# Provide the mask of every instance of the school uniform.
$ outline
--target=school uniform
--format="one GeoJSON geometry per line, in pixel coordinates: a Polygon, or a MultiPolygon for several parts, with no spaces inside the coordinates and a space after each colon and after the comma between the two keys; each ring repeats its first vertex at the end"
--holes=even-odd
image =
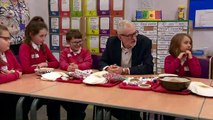
{"type": "Polygon", "coordinates": [[[51,52],[49,48],[48,48],[46,44],[43,44],[43,48],[44,50],[39,46],[32,42],[32,45],[27,45],[29,44],[24,43],[20,46],[19,55],[19,56],[23,71],[23,73],[25,73],[30,74],[28,73],[32,73],[36,72],[34,71],[37,66],[36,65],[43,62],[47,62],[48,66],[48,67],[53,68],[58,68],[59,64],[57,60],[51,52]]]}
{"type": "MultiPolygon", "coordinates": [[[[19,56],[21,64],[23,69],[23,73],[27,74],[36,72],[34,71],[37,66],[36,65],[43,62],[46,62],[50,68],[58,68],[59,64],[57,60],[53,55],[50,50],[45,43],[44,45],[43,43],[43,47],[42,49],[40,45],[36,45],[35,43],[31,42],[31,44],[29,45],[25,43],[22,43],[19,50],[19,56]]],[[[57,102],[49,100],[42,100],[38,106],[37,110],[38,109],[43,105],[46,104],[47,106],[47,110],[48,120],[59,120],[60,118],[60,106],[57,102]]],[[[24,119],[28,119],[27,115],[30,109],[31,104],[33,100],[32,98],[27,98],[24,103],[24,119]]]]}
{"type": "MultiPolygon", "coordinates": [[[[22,70],[20,65],[16,59],[16,58],[12,52],[13,51],[9,50],[6,51],[0,55],[1,60],[0,65],[0,71],[5,70],[9,70],[12,72],[8,74],[0,73],[0,84],[17,80],[20,77],[18,72],[17,71],[21,72],[22,70]]],[[[1,93],[0,96],[0,108],[1,106],[0,113],[0,119],[9,120],[15,120],[15,112],[16,104],[19,98],[19,96],[17,95],[13,95],[1,93]]]]}
{"type": "Polygon", "coordinates": [[[7,51],[0,55],[0,56],[3,61],[2,61],[3,63],[0,62],[0,71],[3,70],[10,70],[14,72],[8,74],[4,74],[0,73],[0,83],[4,83],[16,80],[19,78],[19,73],[16,71],[22,72],[22,69],[16,58],[12,52],[13,51],[8,50],[7,51]]]}
{"type": "Polygon", "coordinates": [[[73,52],[70,48],[66,48],[62,50],[60,54],[60,68],[64,70],[67,70],[69,65],[71,64],[69,63],[73,63],[77,64],[79,69],[82,70],[91,69],[92,65],[92,58],[90,52],[84,48],[80,48],[79,51],[75,52],[73,52]]]}
{"type": "MultiPolygon", "coordinates": [[[[82,70],[91,69],[92,65],[92,58],[90,52],[84,48],[80,48],[79,50],[75,52],[70,49],[70,47],[62,50],[60,56],[60,68],[64,70],[67,70],[70,63],[74,63],[77,64],[79,69],[82,70]]],[[[60,103],[64,108],[67,112],[67,120],[84,120],[85,116],[86,116],[85,109],[87,108],[87,104],[74,103],[70,102],[60,102],[60,103]]]]}
{"type": "Polygon", "coordinates": [[[165,73],[177,74],[177,75],[181,76],[196,77],[200,77],[201,73],[201,69],[200,64],[197,58],[193,56],[192,59],[188,59],[188,58],[180,60],[180,59],[171,55],[168,55],[165,59],[165,64],[164,69],[165,67],[165,73]]]}

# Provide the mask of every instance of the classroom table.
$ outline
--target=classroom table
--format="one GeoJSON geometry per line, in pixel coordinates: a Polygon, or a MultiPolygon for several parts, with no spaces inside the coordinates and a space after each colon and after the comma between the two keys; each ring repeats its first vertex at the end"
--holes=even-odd
{"type": "Polygon", "coordinates": [[[52,82],[41,80],[40,81],[40,76],[38,76],[35,74],[23,74],[21,78],[15,81],[10,82],[2,84],[0,84],[0,93],[19,94],[17,95],[30,95],[30,93],[44,89],[48,87],[53,86],[57,84],[56,82],[52,82]]]}
{"type": "MultiPolygon", "coordinates": [[[[164,93],[160,93],[151,91],[129,90],[121,89],[117,86],[108,88],[104,87],[99,87],[94,85],[76,84],[60,83],[56,85],[39,91],[31,93],[34,97],[41,98],[57,100],[73,102],[80,103],[91,104],[97,106],[113,108],[119,108],[129,110],[141,111],[150,112],[161,114],[187,118],[194,119],[198,119],[200,111],[204,102],[205,97],[203,97],[191,94],[189,95],[180,95],[164,93]]],[[[191,80],[196,81],[200,81],[206,84],[210,85],[211,81],[212,80],[197,78],[191,78],[191,80]]],[[[111,117],[106,117],[109,118],[111,117]]]]}
{"type": "Polygon", "coordinates": [[[2,84],[0,84],[0,93],[12,94],[16,95],[20,95],[20,98],[18,102],[17,101],[16,114],[17,120],[21,120],[23,119],[22,112],[22,105],[25,98],[25,96],[31,96],[31,93],[37,91],[53,86],[57,84],[56,82],[52,82],[40,80],[40,76],[38,76],[35,74],[23,74],[21,78],[15,81],[10,82],[2,84]]]}
{"type": "MultiPolygon", "coordinates": [[[[206,120],[212,120],[213,118],[213,111],[212,113],[213,107],[213,98],[205,98],[205,100],[200,114],[199,119],[206,120]]],[[[211,86],[213,86],[213,82],[212,80],[211,86]]]]}

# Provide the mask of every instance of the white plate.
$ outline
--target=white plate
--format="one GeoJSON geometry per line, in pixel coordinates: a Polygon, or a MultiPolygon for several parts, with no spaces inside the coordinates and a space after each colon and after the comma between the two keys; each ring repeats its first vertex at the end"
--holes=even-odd
{"type": "Polygon", "coordinates": [[[158,77],[177,77],[179,75],[173,74],[159,74],[158,77]]]}
{"type": "Polygon", "coordinates": [[[191,82],[188,88],[190,90],[192,90],[190,91],[198,95],[208,97],[213,97],[213,88],[212,87],[201,82],[191,82]]]}

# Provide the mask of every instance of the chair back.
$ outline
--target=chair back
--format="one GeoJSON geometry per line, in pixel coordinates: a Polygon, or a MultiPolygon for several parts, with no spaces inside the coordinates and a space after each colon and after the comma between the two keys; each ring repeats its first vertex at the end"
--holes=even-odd
{"type": "Polygon", "coordinates": [[[202,78],[211,79],[212,69],[211,61],[212,57],[210,58],[205,59],[203,58],[198,58],[201,68],[201,76],[200,77],[202,78]]]}

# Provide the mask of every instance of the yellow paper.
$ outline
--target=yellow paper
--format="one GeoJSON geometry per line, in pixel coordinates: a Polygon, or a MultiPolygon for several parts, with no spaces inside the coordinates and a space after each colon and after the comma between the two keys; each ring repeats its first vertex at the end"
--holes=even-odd
{"type": "Polygon", "coordinates": [[[86,31],[87,29],[86,33],[88,34],[92,34],[96,35],[99,34],[99,17],[87,17],[87,21],[86,19],[87,23],[86,21],[87,26],[86,31]]]}
{"type": "Polygon", "coordinates": [[[97,4],[97,1],[95,0],[84,0],[85,5],[84,3],[85,7],[84,5],[85,11],[85,16],[97,16],[97,6],[96,8],[97,4]]]}

